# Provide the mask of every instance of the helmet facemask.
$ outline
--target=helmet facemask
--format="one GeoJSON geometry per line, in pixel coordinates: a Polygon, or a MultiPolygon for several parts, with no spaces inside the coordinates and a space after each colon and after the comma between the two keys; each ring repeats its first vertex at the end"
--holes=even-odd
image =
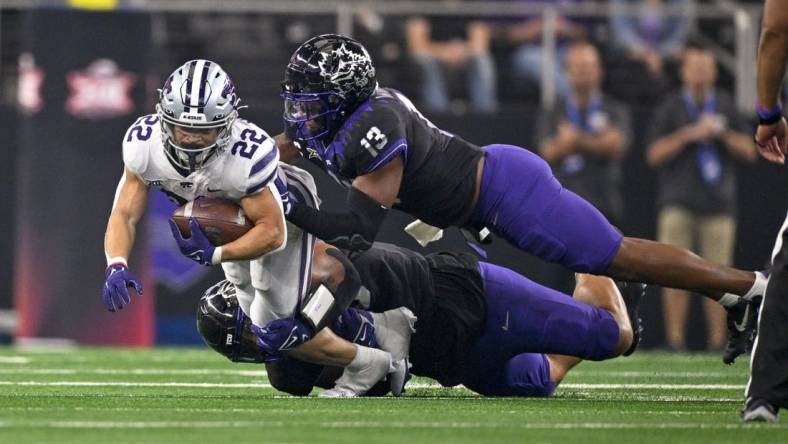
{"type": "Polygon", "coordinates": [[[284,90],[281,95],[284,100],[284,111],[283,118],[288,136],[293,139],[301,141],[322,140],[326,142],[332,137],[343,120],[344,112],[344,100],[334,92],[314,93],[292,93],[284,90]]]}
{"type": "Polygon", "coordinates": [[[237,116],[235,109],[228,118],[216,123],[203,124],[185,123],[170,117],[162,111],[161,106],[157,104],[157,111],[160,117],[162,138],[166,155],[175,165],[191,173],[208,165],[216,156],[217,152],[222,151],[227,147],[230,138],[232,125],[237,116]],[[198,145],[182,145],[178,144],[175,133],[176,126],[188,131],[218,129],[217,135],[213,142],[202,146],[198,145]]]}

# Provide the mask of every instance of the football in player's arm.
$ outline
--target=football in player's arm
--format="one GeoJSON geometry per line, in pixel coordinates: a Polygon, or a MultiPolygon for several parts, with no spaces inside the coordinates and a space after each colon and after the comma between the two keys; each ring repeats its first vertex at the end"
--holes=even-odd
{"type": "Polygon", "coordinates": [[[192,235],[185,239],[173,225],[173,233],[183,254],[201,264],[210,265],[226,261],[250,260],[285,247],[286,231],[280,195],[273,192],[278,163],[278,153],[272,139],[257,126],[238,118],[237,107],[238,100],[230,79],[218,65],[206,60],[189,61],[171,75],[161,92],[156,114],[140,117],[126,132],[123,143],[124,172],[117,189],[105,236],[105,252],[108,264],[103,299],[107,309],[114,312],[130,302],[127,287],[133,287],[141,294],[141,284],[128,269],[127,259],[132,249],[137,224],[145,211],[149,187],[155,186],[181,203],[209,193],[237,201],[255,226],[241,238],[220,247],[212,245],[197,225],[192,223],[192,235]],[[208,73],[220,93],[205,93],[199,98],[194,96],[208,88],[199,89],[184,103],[173,93],[172,82],[188,85],[201,83],[195,70],[202,70],[202,83],[209,82],[208,73]],[[228,145],[231,141],[237,142],[231,149],[228,145]]]}
{"type": "MultiPolygon", "coordinates": [[[[389,352],[347,343],[323,328],[340,314],[360,289],[358,280],[346,275],[341,284],[321,286],[326,310],[304,320],[300,312],[305,303],[314,238],[296,227],[286,227],[283,209],[292,198],[306,205],[318,205],[314,183],[309,174],[294,167],[279,165],[279,153],[272,139],[259,127],[238,117],[239,100],[230,77],[216,64],[207,60],[192,60],[174,70],[161,90],[156,113],[140,117],[123,136],[124,173],[118,186],[105,237],[105,252],[108,264],[102,302],[113,313],[130,303],[129,286],[141,294],[142,286],[128,268],[127,259],[132,249],[137,225],[145,210],[149,188],[157,188],[181,204],[208,195],[237,202],[255,226],[239,238],[222,246],[213,246],[194,219],[190,220],[191,234],[186,238],[171,220],[172,233],[181,252],[202,265],[222,264],[226,277],[233,285],[240,310],[249,320],[260,349],[266,351],[266,359],[276,359],[287,352],[326,364],[343,366],[350,371],[365,371],[371,385],[394,368],[389,352]]],[[[334,250],[340,264],[344,256],[334,250]]]]}

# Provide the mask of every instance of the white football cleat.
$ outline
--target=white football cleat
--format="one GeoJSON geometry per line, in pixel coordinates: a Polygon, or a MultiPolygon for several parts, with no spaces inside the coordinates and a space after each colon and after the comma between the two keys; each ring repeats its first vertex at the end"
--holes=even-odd
{"type": "Polygon", "coordinates": [[[373,321],[375,328],[375,333],[377,341],[381,349],[391,353],[392,360],[395,362],[405,359],[409,356],[409,349],[411,336],[415,331],[415,324],[417,317],[407,307],[401,307],[380,313],[372,313],[373,321]]]}
{"type": "Polygon", "coordinates": [[[323,398],[352,398],[360,396],[352,390],[348,388],[335,386],[334,388],[325,390],[318,395],[318,397],[323,398]]]}
{"type": "Polygon", "coordinates": [[[392,367],[394,367],[387,377],[389,382],[389,385],[392,395],[396,397],[400,397],[404,391],[405,385],[409,379],[409,372],[411,365],[407,358],[393,363],[392,367]]]}

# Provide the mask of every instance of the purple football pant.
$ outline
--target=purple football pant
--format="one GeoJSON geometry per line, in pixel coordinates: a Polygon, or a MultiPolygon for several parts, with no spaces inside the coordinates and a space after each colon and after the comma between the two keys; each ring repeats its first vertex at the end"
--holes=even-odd
{"type": "Polygon", "coordinates": [[[607,310],[578,301],[564,294],[540,285],[511,270],[481,261],[479,267],[483,280],[487,304],[487,318],[484,333],[467,356],[463,372],[463,384],[470,389],[487,396],[550,396],[556,384],[550,379],[550,370],[545,354],[557,354],[574,356],[589,360],[602,360],[612,357],[619,338],[619,328],[617,322],[607,310]]]}
{"type": "Polygon", "coordinates": [[[547,261],[560,263],[576,272],[600,274],[606,271],[618,250],[623,237],[595,207],[574,193],[562,187],[545,161],[525,148],[509,145],[494,144],[483,147],[485,154],[485,162],[479,198],[471,219],[471,226],[486,227],[512,244],[547,261]]]}

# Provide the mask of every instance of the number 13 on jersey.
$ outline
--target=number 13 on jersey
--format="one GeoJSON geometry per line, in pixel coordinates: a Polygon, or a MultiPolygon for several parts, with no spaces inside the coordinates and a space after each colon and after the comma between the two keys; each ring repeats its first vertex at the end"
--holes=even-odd
{"type": "Polygon", "coordinates": [[[378,127],[374,126],[369,129],[364,139],[363,137],[360,142],[361,146],[367,150],[373,157],[377,156],[381,150],[385,148],[388,141],[386,135],[381,132],[378,127]]]}

